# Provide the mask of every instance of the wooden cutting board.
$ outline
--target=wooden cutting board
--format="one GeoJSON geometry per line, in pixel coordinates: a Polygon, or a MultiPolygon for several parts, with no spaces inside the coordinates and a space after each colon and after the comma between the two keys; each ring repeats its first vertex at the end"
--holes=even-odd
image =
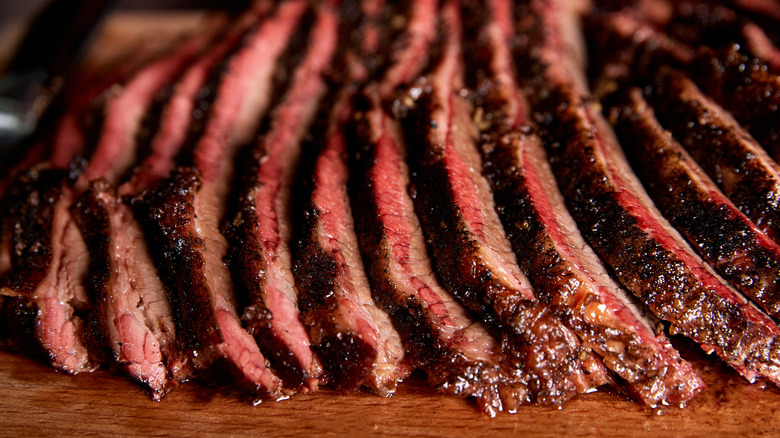
{"type": "MultiPolygon", "coordinates": [[[[472,401],[442,396],[426,385],[422,376],[414,376],[400,387],[395,397],[385,399],[363,392],[341,394],[327,389],[318,393],[297,395],[289,400],[252,406],[237,396],[192,382],[175,389],[160,402],[153,402],[138,385],[104,370],[76,376],[64,375],[37,361],[0,351],[0,436],[166,435],[293,436],[486,436],[509,435],[549,436],[615,436],[619,437],[682,436],[700,437],[733,436],[780,436],[780,390],[761,384],[751,385],[713,359],[706,358],[699,348],[676,338],[676,343],[702,374],[709,387],[686,407],[651,411],[614,392],[599,392],[580,396],[559,409],[554,407],[525,406],[516,414],[503,413],[492,419],[478,412],[472,401]]],[[[124,14],[110,19],[90,55],[90,63],[101,64],[140,44],[163,44],[185,30],[197,27],[201,20],[194,14],[160,15],[124,14]]],[[[14,41],[14,35],[7,32],[0,41],[14,41]]],[[[0,60],[8,52],[6,44],[1,44],[0,60]]]]}
{"type": "Polygon", "coordinates": [[[516,435],[540,436],[690,437],[745,436],[780,436],[780,390],[761,384],[749,385],[737,375],[686,342],[674,341],[702,374],[708,388],[684,408],[671,407],[658,411],[648,410],[614,392],[603,391],[579,396],[559,409],[552,407],[524,406],[515,414],[502,413],[493,419],[479,413],[472,402],[459,398],[439,395],[417,375],[402,384],[394,398],[384,398],[361,392],[342,394],[327,389],[314,394],[300,394],[282,402],[266,402],[254,407],[237,396],[190,381],[172,391],[161,402],[153,402],[138,385],[105,370],[74,376],[61,374],[38,362],[0,351],[0,436],[40,435],[61,436],[107,435],[140,436],[162,435],[193,436],[207,435],[308,437],[313,436],[431,436],[464,437],[516,435]]]}

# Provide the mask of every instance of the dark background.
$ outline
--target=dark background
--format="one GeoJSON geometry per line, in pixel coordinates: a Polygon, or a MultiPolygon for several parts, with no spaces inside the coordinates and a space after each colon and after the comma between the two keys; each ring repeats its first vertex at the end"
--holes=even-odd
{"type": "MultiPolygon", "coordinates": [[[[222,1],[216,0],[119,0],[115,3],[118,10],[144,10],[177,9],[197,9],[220,8],[239,5],[247,3],[243,0],[222,1]]],[[[12,22],[29,19],[33,17],[38,11],[48,3],[48,0],[0,0],[0,32],[2,32],[6,25],[12,22]]]]}

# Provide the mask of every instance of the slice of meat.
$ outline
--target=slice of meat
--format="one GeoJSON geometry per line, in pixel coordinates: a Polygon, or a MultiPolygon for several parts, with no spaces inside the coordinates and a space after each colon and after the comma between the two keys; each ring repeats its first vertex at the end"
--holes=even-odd
{"type": "MultiPolygon", "coordinates": [[[[557,181],[571,212],[586,239],[608,264],[619,281],[661,319],[669,322],[669,333],[684,335],[699,343],[706,352],[715,353],[750,381],[762,377],[780,384],[780,346],[778,342],[779,329],[772,320],[748,302],[709,267],[660,214],[631,170],[610,127],[599,111],[580,97],[588,91],[577,87],[583,82],[569,80],[572,75],[585,76],[582,71],[568,70],[560,59],[566,53],[557,40],[528,34],[538,48],[540,74],[533,81],[538,88],[533,98],[548,139],[550,159],[557,181]]],[[[559,5],[537,2],[536,8],[538,15],[551,36],[559,33],[559,5]]]]}
{"type": "Polygon", "coordinates": [[[244,38],[245,44],[226,64],[214,92],[215,97],[206,117],[202,134],[190,153],[193,167],[180,169],[171,177],[133,198],[132,205],[147,234],[157,269],[167,289],[173,310],[179,341],[197,368],[207,371],[213,379],[231,375],[249,393],[266,398],[283,398],[279,379],[266,365],[266,361],[254,339],[242,326],[238,316],[230,273],[224,261],[229,244],[219,230],[225,211],[233,173],[233,162],[238,149],[249,141],[255,133],[268,105],[274,67],[290,40],[308,6],[306,1],[294,0],[279,4],[271,16],[261,23],[244,38]]]}
{"type": "MultiPolygon", "coordinates": [[[[89,263],[87,249],[76,225],[70,215],[69,208],[82,191],[87,187],[90,175],[104,175],[113,183],[126,171],[135,147],[133,139],[142,114],[158,89],[175,77],[197,53],[201,40],[195,38],[141,69],[123,86],[114,87],[105,110],[105,118],[95,152],[86,170],[72,187],[63,180],[45,183],[59,186],[45,190],[53,190],[57,195],[43,198],[31,195],[21,202],[33,205],[18,205],[19,210],[26,212],[45,207],[46,220],[51,223],[50,236],[44,239],[29,217],[17,216],[18,221],[12,225],[22,242],[39,242],[32,247],[43,255],[43,262],[31,266],[42,271],[29,277],[39,281],[36,287],[26,287],[13,292],[27,298],[26,315],[34,314],[37,305],[40,343],[46,348],[54,366],[72,373],[92,369],[80,332],[81,320],[75,310],[86,310],[91,303],[83,282],[89,263]]],[[[25,262],[13,263],[11,277],[29,269],[25,262]]]]}
{"type": "MultiPolygon", "coordinates": [[[[772,73],[759,60],[740,53],[734,48],[718,52],[706,49],[701,49],[690,70],[691,75],[700,89],[732,114],[739,122],[775,160],[780,159],[780,128],[776,122],[780,114],[780,76],[772,73]]],[[[707,126],[697,123],[693,128],[701,129],[707,126]]],[[[720,124],[729,124],[728,120],[723,120],[720,124]]],[[[716,111],[713,107],[709,111],[716,111]]],[[[674,75],[668,79],[674,79],[674,75]]]]}
{"type": "Polygon", "coordinates": [[[631,392],[648,407],[686,403],[703,387],[703,383],[689,363],[683,361],[665,337],[654,333],[655,325],[612,279],[598,257],[584,241],[567,209],[547,160],[540,137],[531,134],[528,107],[515,82],[509,42],[514,36],[513,29],[501,25],[502,12],[510,6],[503,0],[492,0],[480,36],[481,45],[474,52],[488,55],[485,63],[469,62],[479,69],[473,76],[486,78],[474,88],[481,91],[477,119],[482,135],[479,145],[485,165],[485,173],[491,183],[498,211],[522,269],[536,289],[537,298],[549,305],[555,314],[601,357],[606,367],[625,380],[631,392]]]}
{"type": "Polygon", "coordinates": [[[7,297],[5,318],[10,330],[10,336],[15,347],[43,358],[62,371],[74,373],[95,369],[81,338],[83,319],[76,314],[89,306],[86,292],[80,280],[87,271],[88,258],[83,240],[68,216],[71,194],[65,186],[65,172],[43,168],[33,168],[9,187],[8,194],[10,209],[7,217],[13,231],[11,238],[13,253],[11,254],[13,269],[3,281],[1,294],[7,297]]]}
{"type": "Polygon", "coordinates": [[[132,219],[132,211],[118,201],[115,191],[104,179],[98,179],[78,198],[71,210],[74,221],[80,229],[89,250],[89,271],[85,284],[91,295],[92,305],[85,334],[85,341],[100,362],[119,365],[133,378],[148,388],[156,401],[166,393],[171,377],[181,378],[182,356],[176,345],[175,330],[170,305],[151,259],[141,230],[132,219]]]}
{"type": "Polygon", "coordinates": [[[475,398],[481,409],[492,416],[503,410],[513,412],[527,398],[525,382],[501,365],[500,345],[480,322],[473,319],[465,308],[439,284],[428,256],[423,233],[408,191],[410,182],[400,126],[379,105],[378,93],[375,89],[373,95],[369,90],[354,117],[359,123],[347,144],[353,144],[352,154],[358,158],[352,168],[355,172],[353,205],[355,210],[356,227],[374,298],[378,306],[389,314],[402,338],[411,364],[425,371],[429,382],[444,393],[475,398]]]}
{"type": "Polygon", "coordinates": [[[101,362],[118,365],[132,377],[148,388],[155,399],[161,398],[173,383],[187,379],[191,370],[177,341],[173,316],[166,292],[159,278],[142,231],[130,207],[122,202],[119,193],[128,196],[138,193],[155,181],[167,176],[174,165],[174,158],[182,143],[196,99],[196,91],[205,81],[209,73],[239,41],[244,32],[258,19],[258,13],[251,9],[222,37],[219,43],[205,51],[204,55],[186,70],[165,108],[162,129],[152,140],[149,156],[134,170],[132,179],[115,191],[104,179],[94,180],[70,211],[85,237],[90,253],[91,267],[86,283],[96,305],[89,317],[91,323],[86,333],[89,343],[101,362]]]}
{"type": "Polygon", "coordinates": [[[137,146],[135,142],[145,112],[149,108],[158,92],[166,85],[176,79],[187,66],[194,60],[208,40],[204,37],[194,37],[180,45],[171,53],[165,55],[140,70],[124,86],[118,85],[111,88],[107,93],[100,135],[95,147],[95,151],[84,173],[76,183],[76,191],[85,190],[89,182],[98,178],[105,178],[110,184],[117,184],[135,162],[137,146]]]}
{"type": "MultiPolygon", "coordinates": [[[[522,379],[501,366],[500,346],[481,323],[472,319],[467,310],[438,283],[428,256],[423,234],[408,192],[410,181],[400,125],[381,107],[380,90],[393,90],[416,76],[424,66],[420,63],[416,69],[407,68],[404,75],[399,75],[397,68],[390,68],[382,80],[387,86],[370,85],[363,92],[349,128],[347,142],[353,161],[350,174],[357,232],[374,299],[378,306],[389,314],[404,342],[407,357],[411,365],[425,370],[429,382],[444,393],[476,397],[480,409],[493,416],[500,410],[513,411],[526,399],[527,388],[522,379]]],[[[402,50],[409,52],[428,50],[428,42],[425,46],[409,43],[421,39],[413,35],[404,35],[407,44],[402,50]]],[[[418,20],[427,9],[417,6],[412,13],[412,21],[418,20]]],[[[430,31],[419,26],[409,26],[407,33],[430,31]]],[[[423,15],[429,21],[428,27],[435,28],[435,14],[423,15]]],[[[396,57],[399,61],[410,57],[402,54],[396,57]]]]}
{"type": "Polygon", "coordinates": [[[517,361],[528,375],[531,392],[538,402],[559,404],[579,392],[586,391],[604,382],[603,365],[597,362],[589,369],[585,369],[593,358],[581,345],[577,336],[554,317],[544,304],[537,301],[527,278],[521,273],[494,206],[487,180],[480,173],[482,164],[476,147],[477,131],[470,117],[471,109],[467,101],[457,93],[462,86],[461,31],[459,8],[455,2],[447,1],[441,12],[442,26],[446,30],[441,60],[432,74],[417,80],[408,93],[395,103],[396,109],[403,118],[406,141],[409,146],[415,206],[431,248],[437,273],[447,289],[494,327],[503,325],[510,336],[509,347],[516,349],[517,361]]]}
{"type": "MultiPolygon", "coordinates": [[[[85,122],[86,115],[95,98],[105,91],[111,84],[125,80],[128,74],[127,65],[133,65],[138,62],[132,55],[129,60],[124,59],[122,64],[103,72],[99,80],[84,72],[80,72],[70,81],[64,85],[63,97],[55,100],[40,120],[39,127],[32,144],[26,147],[24,157],[9,169],[3,168],[3,176],[0,180],[0,278],[11,270],[11,223],[6,220],[9,215],[6,211],[11,208],[9,201],[5,195],[7,186],[13,182],[15,178],[22,177],[35,165],[47,162],[52,169],[67,170],[79,154],[85,153],[87,131],[90,129],[85,122]],[[79,94],[68,92],[73,89],[81,90],[79,94]]],[[[24,201],[18,197],[16,201],[24,201]]]]}
{"type": "MultiPolygon", "coordinates": [[[[620,88],[620,84],[626,83],[641,84],[645,82],[652,69],[659,64],[666,64],[678,67],[685,67],[695,56],[694,49],[671,38],[641,19],[633,9],[617,12],[587,16],[584,21],[585,31],[590,56],[588,73],[593,94],[604,100],[620,88]]],[[[528,59],[527,64],[531,65],[535,62],[528,59]]]]}
{"type": "Polygon", "coordinates": [[[677,139],[732,202],[761,229],[776,241],[780,241],[780,168],[743,128],[733,118],[729,113],[703,94],[695,84],[681,73],[670,69],[661,69],[655,79],[650,99],[663,126],[672,132],[677,139]]]}
{"type": "Polygon", "coordinates": [[[770,239],[730,202],[695,162],[682,146],[673,139],[670,133],[661,127],[653,111],[644,99],[639,89],[632,89],[621,106],[614,110],[616,129],[636,170],[656,204],[663,213],[685,236],[693,245],[731,284],[753,300],[771,315],[777,317],[780,305],[780,246],[770,239]]]}
{"type": "MultiPolygon", "coordinates": [[[[318,115],[311,141],[306,143],[307,156],[314,157],[312,175],[306,178],[309,189],[302,210],[303,221],[298,234],[293,269],[300,291],[301,318],[309,328],[313,348],[321,358],[328,381],[340,390],[353,390],[362,385],[381,396],[389,396],[394,393],[397,383],[407,376],[410,370],[403,362],[404,352],[400,339],[388,316],[374,304],[359,250],[347,188],[348,171],[344,130],[353,109],[353,100],[357,84],[365,80],[368,69],[350,53],[344,53],[345,85],[332,91],[318,115]]],[[[356,50],[369,53],[376,48],[363,45],[356,50]]]]}
{"type": "Polygon", "coordinates": [[[295,68],[290,86],[271,116],[270,128],[261,137],[253,155],[253,164],[243,179],[238,213],[230,225],[232,238],[231,267],[239,294],[247,304],[243,309],[242,320],[288,389],[297,389],[303,386],[308,390],[316,390],[321,371],[319,363],[312,353],[309,333],[301,322],[298,306],[298,291],[293,278],[290,244],[292,229],[290,209],[293,181],[300,155],[300,145],[315,115],[320,99],[327,89],[322,74],[331,64],[337,43],[338,19],[329,6],[322,6],[309,36],[307,52],[301,64],[295,68]]]}
{"type": "Polygon", "coordinates": [[[432,41],[436,36],[436,22],[437,16],[436,11],[438,1],[433,0],[412,1],[412,10],[408,21],[407,30],[404,34],[403,49],[394,52],[389,69],[384,73],[384,77],[379,86],[380,95],[384,98],[389,98],[399,85],[410,82],[421,70],[426,65],[428,54],[428,49],[432,41]]]}

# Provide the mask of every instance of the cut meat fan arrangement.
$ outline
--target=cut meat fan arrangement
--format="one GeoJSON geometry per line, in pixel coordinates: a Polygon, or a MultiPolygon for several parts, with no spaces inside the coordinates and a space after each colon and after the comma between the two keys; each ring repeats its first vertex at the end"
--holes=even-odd
{"type": "Polygon", "coordinates": [[[0,179],[0,345],[38,358],[67,373],[89,372],[102,365],[141,384],[155,400],[191,378],[230,388],[254,401],[279,400],[326,386],[345,392],[360,388],[387,397],[417,368],[440,393],[474,398],[484,413],[513,412],[526,403],[559,404],[603,386],[615,387],[648,407],[681,406],[706,389],[697,371],[669,342],[668,335],[684,336],[749,380],[780,384],[780,123],[780,2],[741,0],[728,2],[647,0],[594,2],[487,0],[356,1],[258,0],[238,15],[214,14],[202,31],[172,43],[165,53],[130,52],[113,65],[75,74],[63,93],[69,96],[50,129],[41,129],[0,179]]]}

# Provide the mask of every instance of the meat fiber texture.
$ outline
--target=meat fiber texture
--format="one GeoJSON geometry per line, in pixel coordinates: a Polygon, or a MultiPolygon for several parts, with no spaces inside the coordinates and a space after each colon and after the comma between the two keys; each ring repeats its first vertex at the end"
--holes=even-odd
{"type": "Polygon", "coordinates": [[[669,343],[669,335],[685,335],[750,380],[780,382],[780,330],[774,320],[780,311],[777,203],[780,198],[776,115],[780,85],[777,74],[778,18],[770,2],[735,1],[726,6],[699,2],[609,2],[424,0],[420,2],[257,0],[245,12],[208,21],[208,29],[175,42],[162,54],[133,53],[103,72],[84,72],[66,86],[59,114],[52,113],[17,161],[2,164],[0,191],[0,345],[28,354],[71,374],[105,366],[140,384],[155,400],[191,376],[239,389],[253,401],[281,399],[325,386],[390,396],[415,367],[443,394],[474,398],[484,413],[517,412],[528,402],[559,404],[604,385],[619,386],[648,407],[683,404],[704,389],[696,369],[669,343]],[[602,98],[620,135],[615,136],[594,94],[602,98]]]}

